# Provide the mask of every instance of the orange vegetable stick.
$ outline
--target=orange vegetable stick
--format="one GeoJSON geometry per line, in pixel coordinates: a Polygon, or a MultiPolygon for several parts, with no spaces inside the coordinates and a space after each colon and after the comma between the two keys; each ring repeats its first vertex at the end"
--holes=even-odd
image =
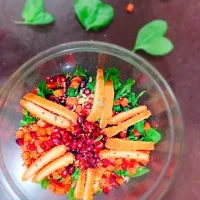
{"type": "Polygon", "coordinates": [[[94,190],[94,194],[98,192],[100,184],[100,180],[101,180],[103,174],[103,170],[99,168],[96,169],[95,177],[94,190]]]}
{"type": "Polygon", "coordinates": [[[126,151],[110,150],[103,150],[102,152],[101,150],[99,154],[101,159],[119,158],[133,159],[139,162],[145,163],[149,161],[149,153],[137,151],[126,151]]]}
{"type": "Polygon", "coordinates": [[[147,107],[145,106],[141,106],[134,108],[125,112],[119,113],[121,114],[116,115],[110,119],[109,124],[114,125],[118,124],[118,123],[126,120],[136,115],[145,111],[146,109],[147,111],[147,107]]]}
{"type": "Polygon", "coordinates": [[[106,148],[113,150],[126,150],[130,151],[141,150],[154,150],[154,142],[135,141],[126,140],[114,138],[109,138],[108,140],[107,138],[106,145],[105,143],[106,148]]]}
{"type": "Polygon", "coordinates": [[[148,118],[151,114],[149,110],[148,110],[144,112],[139,114],[124,122],[116,126],[111,127],[107,128],[104,129],[105,134],[109,137],[111,137],[126,129],[130,126],[140,121],[148,118]]]}
{"type": "Polygon", "coordinates": [[[66,153],[65,155],[55,160],[47,165],[42,169],[38,172],[36,174],[32,180],[32,182],[38,182],[45,178],[47,176],[60,168],[65,167],[73,163],[74,159],[74,155],[71,153],[66,153]]]}
{"type": "Polygon", "coordinates": [[[23,98],[32,102],[43,108],[47,109],[47,110],[52,112],[58,115],[60,115],[67,118],[67,119],[73,121],[71,122],[76,122],[77,120],[77,114],[75,112],[71,111],[65,107],[55,103],[46,99],[31,93],[27,94],[23,97],[23,98]]]}
{"type": "Polygon", "coordinates": [[[105,102],[103,110],[101,116],[100,124],[100,128],[105,128],[107,126],[108,122],[112,116],[112,112],[114,97],[114,90],[113,81],[109,80],[106,82],[105,89],[105,102]]]}
{"type": "Polygon", "coordinates": [[[87,119],[90,122],[94,122],[98,120],[101,116],[104,105],[105,95],[104,81],[104,77],[103,70],[101,69],[97,69],[97,74],[96,81],[95,92],[93,105],[90,113],[87,119]]]}
{"type": "Polygon", "coordinates": [[[57,158],[61,156],[65,153],[67,149],[65,145],[60,145],[51,149],[50,151],[46,153],[42,156],[37,159],[24,173],[22,177],[22,180],[25,181],[32,177],[34,175],[41,169],[50,162],[57,158]]]}
{"type": "Polygon", "coordinates": [[[23,100],[21,100],[20,104],[25,108],[32,114],[36,115],[39,118],[49,123],[59,127],[62,128],[66,128],[70,126],[70,122],[65,118],[60,116],[58,116],[40,107],[29,101],[23,100]]]}
{"type": "Polygon", "coordinates": [[[93,198],[93,192],[95,191],[93,191],[95,176],[95,169],[91,168],[88,168],[87,171],[87,175],[85,189],[84,193],[83,200],[92,200],[93,198]]]}
{"type": "Polygon", "coordinates": [[[82,199],[84,194],[85,181],[86,177],[86,170],[81,170],[80,173],[78,181],[75,188],[74,195],[75,199],[82,199]]]}

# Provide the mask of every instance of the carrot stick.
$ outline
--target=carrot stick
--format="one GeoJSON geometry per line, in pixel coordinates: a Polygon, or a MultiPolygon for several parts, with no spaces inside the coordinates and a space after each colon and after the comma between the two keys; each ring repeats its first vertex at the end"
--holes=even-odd
{"type": "Polygon", "coordinates": [[[109,138],[108,140],[107,138],[106,145],[105,143],[106,148],[113,150],[126,150],[130,151],[141,150],[154,150],[154,142],[135,141],[126,140],[114,138],[109,138]]]}
{"type": "Polygon", "coordinates": [[[60,168],[65,167],[73,163],[74,159],[74,155],[71,153],[66,153],[65,155],[55,160],[47,165],[42,169],[38,172],[37,173],[32,180],[32,182],[38,182],[45,178],[47,176],[60,168]]]}
{"type": "Polygon", "coordinates": [[[99,168],[97,169],[96,170],[95,178],[94,189],[94,194],[98,192],[100,184],[100,180],[101,180],[103,174],[103,170],[99,168]]]}
{"type": "Polygon", "coordinates": [[[136,115],[145,111],[146,109],[147,111],[147,107],[145,106],[141,106],[134,108],[125,112],[119,113],[121,114],[116,115],[110,119],[109,124],[114,125],[118,124],[118,123],[126,120],[136,115]]]}
{"type": "Polygon", "coordinates": [[[137,151],[126,151],[110,150],[103,150],[102,152],[101,150],[99,154],[101,159],[120,158],[133,159],[139,162],[148,162],[149,160],[149,153],[137,151]]]}
{"type": "Polygon", "coordinates": [[[58,116],[40,107],[29,101],[23,100],[21,100],[20,104],[25,108],[32,114],[36,115],[39,118],[49,123],[59,127],[62,128],[66,128],[70,126],[70,122],[65,118],[60,116],[58,116]]]}
{"type": "Polygon", "coordinates": [[[93,105],[90,113],[87,119],[90,122],[94,122],[98,120],[101,116],[102,111],[104,106],[105,95],[104,82],[104,76],[103,71],[102,69],[98,69],[97,71],[96,84],[95,89],[95,93],[93,105]]]}
{"type": "Polygon", "coordinates": [[[148,110],[144,112],[139,114],[136,116],[135,116],[128,120],[116,126],[111,127],[107,128],[104,129],[105,134],[109,137],[111,137],[126,129],[130,126],[140,121],[148,118],[151,114],[149,110],[148,110]]]}
{"type": "Polygon", "coordinates": [[[80,173],[78,181],[75,188],[74,195],[75,199],[82,199],[84,194],[84,188],[85,184],[86,172],[85,170],[81,170],[80,173]]]}
{"type": "Polygon", "coordinates": [[[65,145],[60,145],[55,147],[45,154],[37,159],[24,173],[22,177],[22,180],[25,181],[32,177],[34,175],[41,169],[46,165],[55,159],[61,156],[65,153],[67,149],[65,145]]]}
{"type": "Polygon", "coordinates": [[[71,111],[65,107],[48,100],[39,96],[35,95],[31,93],[27,94],[26,94],[23,98],[32,102],[37,105],[50,111],[58,115],[60,115],[64,117],[73,122],[76,122],[77,120],[77,114],[75,112],[71,111]]]}
{"type": "Polygon", "coordinates": [[[85,189],[84,193],[83,200],[92,200],[93,198],[93,191],[95,176],[95,169],[89,168],[87,170],[87,175],[85,189]]]}
{"type": "Polygon", "coordinates": [[[109,80],[106,82],[105,89],[105,103],[102,113],[100,123],[100,128],[105,128],[107,125],[109,120],[112,116],[112,110],[114,99],[114,92],[113,81],[109,80]]]}

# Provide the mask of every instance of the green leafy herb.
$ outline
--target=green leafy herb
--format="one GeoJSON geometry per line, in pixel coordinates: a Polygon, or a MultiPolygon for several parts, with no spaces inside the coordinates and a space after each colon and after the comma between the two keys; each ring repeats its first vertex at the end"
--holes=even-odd
{"type": "Polygon", "coordinates": [[[114,111],[119,112],[121,111],[121,109],[120,105],[114,105],[113,108],[114,111]]]}
{"type": "Polygon", "coordinates": [[[67,194],[68,199],[71,200],[75,200],[74,195],[75,187],[72,187],[67,194]]]}
{"type": "Polygon", "coordinates": [[[22,18],[25,20],[22,22],[14,22],[17,24],[34,25],[43,25],[51,23],[56,20],[52,14],[45,12],[44,11],[44,1],[42,0],[26,0],[22,13],[22,18]]]}
{"type": "Polygon", "coordinates": [[[101,135],[97,137],[94,141],[95,142],[100,141],[103,137],[103,135],[101,135]]]}
{"type": "Polygon", "coordinates": [[[35,118],[30,116],[30,114],[26,109],[25,111],[25,115],[24,115],[22,120],[20,122],[20,126],[22,126],[22,127],[35,122],[38,120],[35,118]]]}
{"type": "Polygon", "coordinates": [[[79,177],[80,171],[77,167],[76,167],[72,175],[70,176],[77,182],[79,177]]]}
{"type": "Polygon", "coordinates": [[[165,32],[166,33],[168,26],[166,21],[162,20],[155,20],[151,22],[142,27],[138,33],[135,46],[133,50],[133,51],[142,50],[143,50],[151,55],[160,56],[166,55],[172,51],[174,47],[171,41],[165,37],[164,36],[165,32]]]}
{"type": "Polygon", "coordinates": [[[102,190],[100,188],[97,192],[97,194],[102,194],[102,190]]]}
{"type": "Polygon", "coordinates": [[[47,82],[43,81],[39,83],[37,87],[37,95],[41,96],[41,97],[45,98],[45,96],[53,94],[53,93],[54,92],[46,87],[46,83],[47,82]]]}
{"type": "Polygon", "coordinates": [[[96,81],[94,79],[92,82],[88,82],[86,86],[86,88],[88,88],[93,92],[94,92],[95,86],[96,81]]]}
{"type": "Polygon", "coordinates": [[[110,23],[114,16],[114,11],[113,7],[107,4],[102,3],[100,0],[75,0],[74,9],[77,16],[82,25],[87,29],[85,30],[89,30],[91,29],[96,31],[106,26],[110,23]]]}
{"type": "Polygon", "coordinates": [[[134,129],[134,125],[129,127],[127,132],[128,134],[128,139],[133,141],[137,141],[139,139],[134,135],[133,131],[134,129]]]}
{"type": "Polygon", "coordinates": [[[146,167],[141,167],[137,169],[136,168],[136,173],[134,175],[130,175],[127,170],[120,170],[122,171],[114,170],[114,171],[118,176],[129,177],[129,178],[138,177],[143,175],[149,172],[150,170],[146,167]]]}
{"type": "Polygon", "coordinates": [[[135,80],[131,79],[127,79],[124,84],[119,87],[116,93],[115,97],[115,101],[119,99],[120,97],[124,97],[125,96],[129,93],[131,92],[131,88],[132,86],[135,82],[135,80]]]}
{"type": "Polygon", "coordinates": [[[157,143],[161,140],[161,136],[159,132],[158,132],[154,129],[153,128],[149,128],[144,137],[144,141],[147,141],[148,143],[148,141],[157,143]]]}
{"type": "Polygon", "coordinates": [[[38,182],[41,186],[41,188],[46,189],[47,189],[48,186],[50,182],[50,180],[46,178],[44,179],[39,182],[38,182]]]}
{"type": "Polygon", "coordinates": [[[135,125],[134,123],[134,128],[142,135],[146,134],[145,133],[144,126],[144,120],[143,120],[139,122],[138,121],[135,125]]]}
{"type": "Polygon", "coordinates": [[[135,95],[137,94],[133,93],[128,94],[127,99],[128,97],[129,104],[131,104],[131,106],[135,107],[139,105],[137,103],[140,97],[144,95],[143,94],[147,91],[144,91],[140,92],[137,96],[135,95]]]}
{"type": "Polygon", "coordinates": [[[67,96],[72,97],[76,97],[77,96],[79,92],[78,93],[78,89],[75,89],[71,87],[69,87],[67,92],[67,96]]]}
{"type": "Polygon", "coordinates": [[[124,112],[130,110],[130,108],[129,107],[125,107],[121,110],[124,112]]]}
{"type": "Polygon", "coordinates": [[[82,66],[78,66],[74,72],[73,75],[75,76],[79,76],[86,77],[88,80],[88,73],[84,70],[82,66]]]}

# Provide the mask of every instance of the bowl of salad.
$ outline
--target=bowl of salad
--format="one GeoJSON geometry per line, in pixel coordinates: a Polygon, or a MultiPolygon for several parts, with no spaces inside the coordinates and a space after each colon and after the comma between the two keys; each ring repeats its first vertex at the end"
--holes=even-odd
{"type": "Polygon", "coordinates": [[[181,156],[183,136],[183,124],[180,109],[176,99],[168,84],[155,68],[139,56],[127,50],[117,46],[100,42],[85,41],[63,44],[43,52],[28,61],[13,74],[1,90],[1,113],[0,138],[1,166],[1,189],[9,199],[31,200],[36,199],[67,199],[71,200],[78,199],[88,200],[97,199],[160,199],[168,188],[175,174],[181,156]]]}

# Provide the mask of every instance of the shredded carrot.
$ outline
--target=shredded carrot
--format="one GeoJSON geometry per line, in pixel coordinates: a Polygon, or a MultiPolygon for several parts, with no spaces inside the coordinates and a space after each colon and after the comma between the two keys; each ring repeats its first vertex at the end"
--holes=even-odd
{"type": "Polygon", "coordinates": [[[124,107],[128,106],[128,99],[126,98],[122,98],[120,101],[121,106],[124,107]]]}
{"type": "Polygon", "coordinates": [[[53,91],[54,96],[59,97],[64,95],[64,93],[63,89],[58,89],[53,91]]]}
{"type": "Polygon", "coordinates": [[[133,3],[129,3],[127,6],[126,11],[130,13],[132,13],[133,12],[135,7],[133,3]]]}
{"type": "Polygon", "coordinates": [[[30,133],[26,133],[24,136],[24,142],[29,142],[33,139],[32,138],[30,133]]]}
{"type": "Polygon", "coordinates": [[[70,105],[76,105],[78,102],[77,98],[75,97],[68,97],[66,103],[70,105]]]}
{"type": "Polygon", "coordinates": [[[144,126],[144,130],[147,131],[149,130],[150,126],[151,125],[147,122],[145,122],[144,126]]]}
{"type": "Polygon", "coordinates": [[[71,83],[70,87],[74,88],[72,89],[77,89],[79,85],[79,83],[74,81],[72,82],[71,83]]]}
{"type": "Polygon", "coordinates": [[[78,113],[80,113],[82,109],[82,106],[81,105],[77,105],[76,108],[75,112],[76,111],[78,113]]]}
{"type": "Polygon", "coordinates": [[[22,130],[18,130],[16,134],[16,137],[19,138],[24,138],[24,132],[22,130]]]}

